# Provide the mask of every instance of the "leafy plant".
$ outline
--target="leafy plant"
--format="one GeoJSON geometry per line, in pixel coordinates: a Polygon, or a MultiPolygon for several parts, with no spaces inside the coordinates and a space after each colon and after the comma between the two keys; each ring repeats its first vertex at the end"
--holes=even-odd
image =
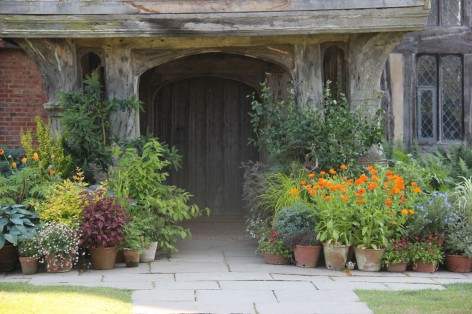
{"type": "Polygon", "coordinates": [[[83,210],[81,214],[80,235],[80,244],[89,247],[112,247],[122,245],[125,240],[125,236],[124,227],[129,219],[123,210],[119,201],[113,197],[107,196],[107,191],[103,189],[99,189],[86,195],[82,202],[83,210]]]}
{"type": "Polygon", "coordinates": [[[44,224],[38,231],[38,237],[40,241],[41,254],[46,256],[52,254],[60,259],[64,259],[70,255],[77,255],[79,248],[79,238],[77,226],[72,226],[60,223],[61,222],[52,221],[44,224]]]}
{"type": "Polygon", "coordinates": [[[422,238],[416,237],[414,242],[410,242],[409,248],[410,250],[410,259],[413,263],[417,261],[421,261],[425,263],[441,263],[444,259],[444,254],[442,250],[443,242],[442,237],[444,236],[441,234],[429,234],[422,238]]]}
{"type": "Polygon", "coordinates": [[[0,250],[4,246],[6,242],[15,245],[27,238],[33,236],[39,224],[39,220],[36,213],[27,209],[24,205],[19,204],[15,205],[4,205],[0,206],[0,250]]]}
{"type": "Polygon", "coordinates": [[[390,240],[383,254],[382,261],[385,266],[392,264],[402,263],[406,263],[410,261],[410,252],[409,242],[407,238],[396,239],[390,240]]]}
{"type": "Polygon", "coordinates": [[[138,217],[133,217],[124,225],[125,240],[121,247],[124,249],[128,249],[133,250],[141,254],[143,251],[143,245],[144,233],[141,228],[141,224],[138,217]]]}
{"type": "Polygon", "coordinates": [[[286,247],[284,241],[275,230],[269,228],[261,239],[259,239],[259,244],[257,250],[259,252],[264,252],[274,254],[281,254],[285,257],[290,260],[292,259],[293,251],[286,247]]]}
{"type": "Polygon", "coordinates": [[[24,257],[34,257],[39,258],[41,249],[40,242],[35,233],[34,235],[25,238],[19,243],[18,248],[19,256],[24,257]]]}
{"type": "Polygon", "coordinates": [[[306,104],[300,104],[296,103],[293,91],[287,100],[279,100],[272,94],[267,79],[261,85],[261,102],[253,96],[251,118],[251,122],[256,138],[250,141],[260,148],[264,150],[272,157],[282,165],[287,165],[294,161],[306,165],[310,169],[318,167],[325,169],[331,168],[341,164],[354,163],[374,145],[380,144],[383,138],[382,115],[380,110],[374,115],[369,115],[358,108],[351,110],[346,98],[342,95],[339,102],[332,98],[328,83],[325,89],[323,101],[317,110],[306,104]]]}
{"type": "Polygon", "coordinates": [[[296,247],[296,245],[307,246],[316,246],[320,245],[320,243],[317,239],[317,233],[313,230],[307,230],[305,231],[296,233],[289,237],[285,238],[284,242],[287,247],[292,249],[296,247]]]}
{"type": "Polygon", "coordinates": [[[83,173],[78,170],[78,174],[71,179],[73,180],[67,179],[60,183],[56,183],[49,187],[46,192],[46,196],[44,200],[34,202],[34,207],[39,216],[42,221],[55,221],[70,225],[76,224],[79,222],[81,213],[83,209],[82,201],[86,192],[83,173]]]}
{"type": "Polygon", "coordinates": [[[162,228],[159,230],[160,234],[159,241],[163,249],[171,252],[177,250],[172,244],[179,238],[185,238],[190,234],[188,230],[178,225],[182,221],[198,217],[204,213],[195,205],[187,205],[191,195],[187,192],[177,187],[165,184],[164,180],[168,177],[168,173],[165,169],[170,165],[170,161],[164,159],[165,148],[155,139],[149,139],[143,147],[141,155],[136,148],[128,148],[124,150],[119,147],[114,148],[114,155],[118,160],[117,166],[112,168],[110,172],[110,187],[114,192],[116,197],[123,201],[132,199],[137,209],[149,210],[161,220],[164,222],[162,228]]]}
{"type": "Polygon", "coordinates": [[[111,122],[110,118],[112,114],[121,111],[132,110],[139,111],[141,107],[141,103],[137,100],[133,99],[121,100],[105,100],[103,93],[103,89],[100,82],[98,71],[95,71],[84,80],[84,87],[83,89],[61,94],[61,99],[60,101],[64,108],[62,120],[65,137],[65,145],[67,149],[72,154],[76,164],[80,165],[85,171],[88,181],[93,182],[92,178],[92,174],[88,172],[88,163],[96,163],[105,172],[111,163],[111,156],[108,146],[111,141],[111,122]]]}
{"type": "Polygon", "coordinates": [[[453,213],[451,217],[448,222],[447,229],[445,237],[444,246],[446,251],[451,254],[462,255],[467,257],[472,258],[472,225],[468,221],[461,218],[457,213],[453,213]]]}
{"type": "Polygon", "coordinates": [[[454,189],[451,196],[454,204],[454,208],[461,217],[468,223],[472,225],[472,178],[466,178],[462,177],[462,181],[457,184],[454,189]]]}

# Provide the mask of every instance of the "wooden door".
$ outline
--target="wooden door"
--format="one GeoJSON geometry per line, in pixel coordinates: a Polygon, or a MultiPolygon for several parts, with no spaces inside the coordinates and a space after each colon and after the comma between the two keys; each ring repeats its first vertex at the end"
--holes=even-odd
{"type": "Polygon", "coordinates": [[[155,99],[155,117],[156,135],[163,141],[177,148],[183,156],[182,169],[175,173],[171,173],[170,183],[185,189],[195,196],[192,201],[202,207],[209,207],[214,215],[239,215],[244,214],[242,195],[243,172],[240,162],[250,160],[258,160],[258,151],[252,146],[247,145],[248,141],[252,134],[249,119],[250,99],[246,97],[254,92],[253,88],[237,81],[218,77],[197,77],[178,81],[164,86],[158,93],[155,99]]]}

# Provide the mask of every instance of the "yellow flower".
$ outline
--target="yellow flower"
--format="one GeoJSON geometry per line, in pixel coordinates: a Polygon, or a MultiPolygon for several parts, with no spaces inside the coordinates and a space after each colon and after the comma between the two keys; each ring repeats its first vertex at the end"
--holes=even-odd
{"type": "Polygon", "coordinates": [[[34,151],[33,158],[36,162],[37,161],[39,160],[39,157],[36,151],[35,153],[34,151]]]}
{"type": "Polygon", "coordinates": [[[342,164],[340,168],[344,170],[348,169],[346,168],[348,167],[344,164],[342,164]]]}
{"type": "Polygon", "coordinates": [[[296,196],[297,194],[298,196],[298,189],[294,188],[292,188],[289,193],[292,195],[296,196]]]}
{"type": "Polygon", "coordinates": [[[54,159],[55,158],[55,154],[51,154],[51,158],[54,159]]]}
{"type": "Polygon", "coordinates": [[[413,210],[409,210],[410,215],[414,215],[415,213],[415,211],[413,210]]]}
{"type": "Polygon", "coordinates": [[[16,162],[12,162],[11,166],[14,168],[18,167],[17,166],[16,162]]]}
{"type": "Polygon", "coordinates": [[[22,163],[26,163],[27,162],[27,158],[25,157],[24,156],[21,160],[22,163]]]}
{"type": "Polygon", "coordinates": [[[404,215],[408,215],[408,213],[409,213],[407,209],[402,209],[402,214],[404,215]]]}

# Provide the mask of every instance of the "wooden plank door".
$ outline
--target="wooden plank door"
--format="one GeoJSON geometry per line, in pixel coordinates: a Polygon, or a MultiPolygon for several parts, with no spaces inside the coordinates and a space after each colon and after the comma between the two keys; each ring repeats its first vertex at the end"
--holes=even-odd
{"type": "Polygon", "coordinates": [[[248,140],[252,133],[249,120],[250,100],[246,97],[254,92],[253,88],[238,81],[216,77],[199,77],[177,81],[164,86],[158,93],[155,99],[156,113],[155,119],[156,133],[157,137],[169,144],[176,147],[183,156],[182,167],[178,172],[171,173],[170,183],[185,189],[195,196],[191,200],[202,207],[209,207],[214,215],[244,215],[242,196],[243,171],[240,162],[250,160],[258,160],[258,150],[252,146],[247,145],[248,140]]]}

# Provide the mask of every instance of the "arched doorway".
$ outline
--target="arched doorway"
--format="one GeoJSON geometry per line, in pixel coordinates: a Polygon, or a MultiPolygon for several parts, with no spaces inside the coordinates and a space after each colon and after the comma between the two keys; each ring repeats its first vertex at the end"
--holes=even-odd
{"type": "Polygon", "coordinates": [[[242,199],[243,170],[240,162],[251,160],[259,160],[259,153],[256,148],[248,144],[248,140],[252,135],[249,113],[251,106],[251,100],[247,95],[256,94],[259,83],[264,80],[265,73],[269,72],[279,79],[286,78],[285,73],[276,65],[253,58],[217,53],[196,55],[173,61],[149,70],[140,77],[140,98],[145,104],[145,112],[140,116],[141,134],[150,133],[172,146],[176,147],[183,156],[182,167],[178,172],[171,173],[169,183],[184,188],[193,195],[192,201],[202,207],[209,207],[214,215],[243,215],[245,211],[242,199]]]}

